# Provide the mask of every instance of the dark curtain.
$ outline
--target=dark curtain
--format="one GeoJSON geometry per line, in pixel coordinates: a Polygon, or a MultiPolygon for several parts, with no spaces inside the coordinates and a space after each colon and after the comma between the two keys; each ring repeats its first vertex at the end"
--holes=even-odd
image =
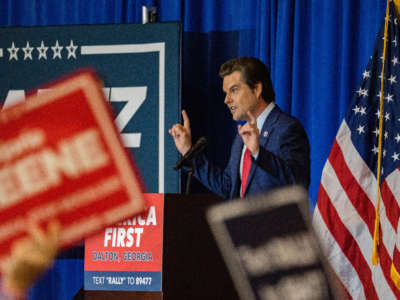
{"type": "MultiPolygon", "coordinates": [[[[322,168],[328,156],[336,132],[371,54],[376,35],[384,16],[386,0],[355,0],[349,1],[327,0],[181,0],[142,1],[138,0],[0,0],[0,26],[24,26],[74,24],[131,23],[141,22],[141,5],[158,6],[159,21],[179,21],[183,23],[183,94],[182,105],[190,115],[194,140],[204,134],[210,141],[207,151],[210,158],[223,166],[227,161],[232,140],[235,133],[235,125],[223,103],[220,80],[217,75],[220,64],[226,60],[238,56],[257,56],[269,66],[276,94],[276,103],[285,111],[299,118],[307,131],[311,146],[311,174],[310,199],[311,207],[315,205],[322,168]]],[[[82,258],[74,254],[68,253],[56,261],[56,265],[31,292],[30,299],[70,299],[83,283],[82,258]]],[[[193,191],[198,192],[204,191],[199,184],[194,184],[193,191]]]]}

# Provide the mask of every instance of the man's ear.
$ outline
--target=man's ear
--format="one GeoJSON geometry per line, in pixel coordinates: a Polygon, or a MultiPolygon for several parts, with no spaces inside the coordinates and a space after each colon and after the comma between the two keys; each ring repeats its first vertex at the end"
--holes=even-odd
{"type": "Polygon", "coordinates": [[[255,84],[254,88],[254,92],[257,98],[261,97],[262,91],[262,84],[263,83],[259,82],[255,84]]]}

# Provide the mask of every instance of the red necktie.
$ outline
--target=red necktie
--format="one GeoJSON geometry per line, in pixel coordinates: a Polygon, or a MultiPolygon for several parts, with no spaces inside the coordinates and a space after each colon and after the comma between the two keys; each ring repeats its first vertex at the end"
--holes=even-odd
{"type": "Polygon", "coordinates": [[[243,199],[246,186],[248,176],[250,171],[251,165],[251,153],[249,149],[246,149],[245,153],[244,153],[242,169],[241,188],[241,196],[243,199]]]}

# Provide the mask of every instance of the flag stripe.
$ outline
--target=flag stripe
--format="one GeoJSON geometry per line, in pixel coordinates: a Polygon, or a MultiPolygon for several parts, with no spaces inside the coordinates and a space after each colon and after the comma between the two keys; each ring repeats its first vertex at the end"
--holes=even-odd
{"type": "MultiPolygon", "coordinates": [[[[329,181],[323,177],[321,184],[333,186],[337,185],[334,180],[339,180],[341,186],[345,185],[345,189],[346,195],[342,195],[337,191],[329,196],[336,197],[340,200],[336,201],[331,198],[343,221],[351,231],[354,229],[353,235],[357,240],[364,254],[364,258],[371,263],[372,251],[372,240],[375,215],[375,208],[370,199],[364,191],[370,192],[376,190],[370,188],[371,184],[367,177],[375,178],[373,174],[366,165],[361,176],[365,179],[361,182],[369,185],[362,188],[356,178],[353,174],[360,171],[362,159],[355,150],[350,138],[350,134],[345,132],[348,128],[345,120],[340,129],[346,133],[341,135],[340,142],[346,150],[342,151],[337,142],[334,143],[330,157],[328,161],[331,161],[331,157],[334,157],[335,164],[334,166],[336,178],[329,177],[329,181]],[[359,234],[360,229],[355,227],[354,219],[356,214],[355,212],[349,216],[350,210],[356,210],[358,214],[362,219],[366,226],[360,225],[360,228],[368,229],[369,235],[359,234]],[[351,201],[352,206],[347,206],[351,201]],[[346,200],[344,205],[342,200],[346,200]],[[356,170],[350,170],[349,167],[356,170]],[[369,250],[365,252],[365,249],[369,250]]],[[[394,241],[386,234],[385,239],[381,241],[379,251],[380,267],[384,275],[386,281],[397,298],[400,298],[400,293],[394,284],[390,276],[391,256],[394,246],[394,241]]],[[[385,214],[385,206],[381,202],[381,225],[385,232],[388,232],[394,235],[394,231],[385,214]]],[[[370,268],[377,269],[370,264],[370,268]]],[[[365,234],[368,231],[364,230],[365,234]]]]}
{"type": "Polygon", "coordinates": [[[356,271],[363,287],[367,299],[379,299],[374,287],[374,285],[371,279],[372,277],[371,271],[360,250],[357,244],[339,217],[335,209],[332,205],[328,196],[324,188],[321,183],[319,191],[318,202],[317,204],[319,211],[328,229],[347,258],[353,266],[356,266],[356,271]],[[351,256],[350,258],[349,252],[351,252],[351,256]]]}
{"type": "Polygon", "coordinates": [[[381,185],[381,196],[383,201],[386,208],[386,213],[387,217],[391,224],[393,228],[397,228],[398,222],[398,218],[400,214],[400,210],[397,204],[396,198],[395,198],[386,181],[381,185]]]}
{"type": "Polygon", "coordinates": [[[337,176],[336,178],[340,181],[340,184],[344,189],[347,195],[351,194],[348,198],[356,209],[359,215],[367,225],[370,232],[372,236],[374,229],[375,209],[368,197],[355,179],[352,173],[349,169],[345,160],[342,152],[336,140],[333,144],[330,156],[329,157],[329,161],[333,168],[337,176]]]}
{"type": "Polygon", "coordinates": [[[313,218],[313,226],[315,229],[317,236],[321,239],[323,238],[325,242],[322,246],[324,252],[330,252],[330,256],[328,258],[334,271],[337,273],[342,280],[343,285],[349,295],[355,299],[359,299],[360,300],[365,299],[364,289],[362,288],[362,284],[353,266],[344,254],[334,238],[324,223],[318,207],[316,207],[315,212],[313,218]]]}
{"type": "MultiPolygon", "coordinates": [[[[376,209],[375,204],[376,196],[376,180],[374,175],[367,165],[366,165],[351,141],[351,131],[344,120],[339,131],[337,141],[343,154],[347,166],[355,179],[368,197],[373,206],[374,214],[376,209]]],[[[386,233],[383,236],[383,242],[389,254],[391,255],[394,249],[395,239],[392,237],[396,235],[395,231],[398,228],[393,228],[387,218],[384,202],[381,202],[380,209],[380,222],[382,231],[386,233]]],[[[375,219],[375,215],[370,219],[372,223],[375,219]]]]}
{"type": "MultiPolygon", "coordinates": [[[[332,166],[328,161],[325,166],[324,171],[324,176],[321,181],[321,186],[328,198],[323,201],[331,201],[330,204],[334,208],[336,213],[340,219],[340,221],[345,227],[350,236],[346,236],[345,242],[351,243],[356,242],[359,253],[362,254],[362,258],[367,264],[370,271],[373,270],[372,280],[380,295],[385,295],[386,298],[394,298],[393,292],[400,295],[392,283],[390,276],[390,267],[385,269],[383,265],[373,267],[371,262],[372,250],[372,234],[368,231],[365,223],[355,208],[351,203],[341,185],[332,166]]],[[[349,254],[348,258],[355,267],[359,265],[361,257],[356,256],[353,248],[349,248],[347,244],[343,244],[338,240],[340,247],[345,249],[349,254]]],[[[387,262],[390,258],[383,244],[379,256],[382,262],[387,262]]],[[[332,222],[331,226],[340,232],[341,228],[335,227],[336,217],[333,220],[325,222],[332,222]]],[[[367,202],[369,198],[360,199],[361,202],[367,202]]],[[[350,175],[342,173],[342,176],[348,177],[350,175]]],[[[344,165],[341,169],[346,169],[344,165]]],[[[326,226],[330,227],[329,223],[326,226]]]]}
{"type": "Polygon", "coordinates": [[[400,207],[400,187],[399,183],[400,179],[400,173],[399,169],[397,169],[391,173],[386,179],[385,181],[392,192],[395,196],[396,202],[397,202],[397,206],[400,207]]]}

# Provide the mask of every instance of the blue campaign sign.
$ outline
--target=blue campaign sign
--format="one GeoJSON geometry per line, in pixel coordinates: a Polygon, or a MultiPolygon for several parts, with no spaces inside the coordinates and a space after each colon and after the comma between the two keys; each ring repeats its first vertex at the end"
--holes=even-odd
{"type": "Polygon", "coordinates": [[[179,121],[180,109],[181,27],[179,23],[156,24],[90,25],[39,27],[0,28],[0,101],[3,109],[21,100],[29,93],[45,92],[37,87],[83,67],[89,67],[96,71],[103,82],[105,96],[110,101],[116,116],[115,121],[120,130],[123,141],[134,156],[148,193],[175,193],[179,191],[179,174],[172,169],[178,157],[174,144],[167,131],[170,126],[179,121]]]}

